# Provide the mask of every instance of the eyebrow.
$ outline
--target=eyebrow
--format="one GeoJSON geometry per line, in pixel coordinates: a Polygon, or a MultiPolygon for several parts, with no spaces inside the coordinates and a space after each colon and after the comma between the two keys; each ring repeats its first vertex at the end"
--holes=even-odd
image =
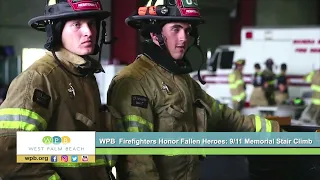
{"type": "MultiPolygon", "coordinates": [[[[171,29],[176,28],[182,28],[184,27],[178,24],[174,24],[176,25],[171,26],[171,29]]],[[[185,27],[186,30],[191,31],[192,28],[189,26],[186,28],[185,27]]]]}

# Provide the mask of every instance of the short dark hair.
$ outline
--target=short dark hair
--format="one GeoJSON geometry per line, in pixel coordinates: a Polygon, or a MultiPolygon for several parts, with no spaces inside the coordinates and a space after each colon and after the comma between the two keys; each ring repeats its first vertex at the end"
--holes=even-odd
{"type": "Polygon", "coordinates": [[[259,63],[255,63],[257,64],[254,64],[254,68],[257,69],[261,69],[261,67],[259,63]]]}
{"type": "Polygon", "coordinates": [[[280,68],[282,69],[280,70],[287,70],[287,67],[286,63],[282,63],[280,68]]]}

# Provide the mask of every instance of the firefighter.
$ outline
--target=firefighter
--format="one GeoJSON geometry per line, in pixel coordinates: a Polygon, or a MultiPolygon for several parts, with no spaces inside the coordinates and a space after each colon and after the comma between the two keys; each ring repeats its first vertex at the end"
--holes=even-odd
{"type": "Polygon", "coordinates": [[[273,71],[273,67],[274,63],[272,59],[268,58],[265,63],[266,67],[266,68],[262,73],[262,77],[264,82],[264,86],[265,96],[268,102],[269,107],[270,106],[274,106],[276,104],[275,101],[275,86],[276,76],[273,71]]]}
{"type": "Polygon", "coordinates": [[[312,94],[312,98],[311,102],[304,110],[300,118],[301,121],[310,122],[320,125],[320,70],[316,70],[311,72],[307,75],[304,78],[306,82],[311,83],[312,94]]]}
{"type": "Polygon", "coordinates": [[[45,47],[47,51],[45,55],[38,60],[13,80],[9,88],[7,96],[0,108],[0,175],[3,179],[40,180],[85,180],[89,179],[108,180],[112,178],[111,167],[112,159],[107,160],[105,156],[96,156],[96,163],[76,163],[16,164],[16,131],[110,131],[114,128],[107,125],[108,121],[102,117],[108,117],[101,104],[98,86],[93,73],[103,72],[101,64],[89,56],[101,53],[98,46],[99,32],[101,21],[108,17],[110,13],[103,10],[99,0],[78,1],[60,0],[50,0],[46,5],[44,15],[30,19],[28,24],[35,30],[46,32],[47,36],[45,47]]]}
{"type": "Polygon", "coordinates": [[[234,71],[230,74],[228,78],[230,90],[231,96],[232,94],[233,109],[240,111],[244,108],[245,104],[246,96],[245,90],[245,86],[246,86],[244,81],[242,72],[245,64],[245,60],[244,59],[240,59],[235,62],[235,67],[234,71]]]}
{"type": "Polygon", "coordinates": [[[275,100],[277,105],[279,105],[285,103],[288,99],[288,87],[287,78],[286,74],[287,66],[284,62],[282,65],[281,63],[280,71],[281,71],[279,75],[277,77],[276,85],[275,100]]]}
{"type": "MultiPolygon", "coordinates": [[[[189,74],[192,70],[189,62],[185,56],[189,43],[198,49],[199,43],[198,25],[204,23],[195,0],[188,4],[184,1],[162,1],[164,4],[152,0],[151,6],[141,7],[125,20],[129,26],[140,31],[144,39],[142,46],[142,54],[138,55],[133,63],[123,68],[113,79],[109,87],[107,102],[119,112],[121,118],[118,124],[123,125],[126,132],[211,132],[220,130],[229,131],[245,131],[255,132],[280,130],[278,123],[255,115],[245,116],[223,104],[221,104],[206,93],[195,80],[191,78],[189,74]]],[[[119,157],[116,166],[118,178],[127,180],[142,179],[154,180],[165,179],[171,179],[180,180],[184,179],[195,180],[200,179],[200,169],[199,164],[203,156],[196,155],[188,156],[161,155],[157,156],[147,155],[128,155],[119,157]]],[[[199,81],[203,82],[199,74],[199,81]]]]}
{"type": "Polygon", "coordinates": [[[254,66],[255,72],[252,78],[252,83],[254,88],[252,94],[250,98],[250,105],[251,107],[260,106],[267,106],[268,104],[268,102],[265,96],[265,93],[263,87],[264,84],[262,76],[261,67],[259,63],[256,63],[254,66]]]}

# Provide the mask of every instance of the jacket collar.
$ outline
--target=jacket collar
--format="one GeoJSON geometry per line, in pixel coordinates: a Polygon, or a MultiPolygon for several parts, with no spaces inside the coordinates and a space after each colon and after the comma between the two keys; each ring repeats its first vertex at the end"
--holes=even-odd
{"type": "Polygon", "coordinates": [[[152,42],[145,42],[141,45],[143,45],[143,49],[144,53],[143,54],[149,58],[151,60],[165,69],[170,72],[174,74],[187,74],[191,72],[193,71],[189,62],[186,58],[184,58],[180,60],[176,60],[172,58],[170,54],[166,51],[161,49],[160,47],[156,45],[152,42]]]}
{"type": "MultiPolygon", "coordinates": [[[[69,67],[71,66],[72,69],[77,69],[79,72],[79,68],[85,71],[87,70],[90,71],[90,70],[94,72],[95,73],[104,72],[104,71],[100,63],[96,60],[89,56],[82,57],[75,54],[71,52],[64,48],[60,48],[60,50],[55,52],[55,53],[59,60],[65,64],[69,67]]],[[[54,57],[52,53],[53,52],[47,51],[46,53],[50,56],[54,57]]]]}

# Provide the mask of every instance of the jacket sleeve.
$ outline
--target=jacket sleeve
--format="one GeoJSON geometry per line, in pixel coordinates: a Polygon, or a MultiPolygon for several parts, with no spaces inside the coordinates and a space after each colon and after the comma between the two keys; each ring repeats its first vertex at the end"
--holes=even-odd
{"type": "MultiPolygon", "coordinates": [[[[116,109],[119,113],[121,117],[119,121],[119,126],[124,128],[124,131],[129,132],[153,132],[153,124],[154,120],[152,110],[152,99],[149,99],[147,92],[141,85],[140,82],[135,79],[128,77],[116,80],[114,80],[111,84],[108,91],[108,104],[116,109]]],[[[118,161],[116,166],[117,172],[119,179],[132,180],[159,180],[159,175],[156,166],[153,160],[153,156],[147,155],[142,156],[132,155],[118,157],[118,161]]]]}
{"type": "Polygon", "coordinates": [[[198,83],[194,81],[195,89],[197,98],[202,100],[206,104],[205,106],[209,115],[207,121],[207,131],[226,131],[249,132],[279,132],[280,128],[278,122],[269,120],[259,116],[255,115],[251,115],[247,116],[243,115],[239,112],[230,108],[226,105],[221,103],[213,98],[209,95],[200,87],[198,83]]]}
{"type": "Polygon", "coordinates": [[[311,83],[312,81],[313,76],[315,73],[315,71],[313,71],[311,72],[305,76],[304,75],[304,79],[307,83],[311,83]]]}
{"type": "Polygon", "coordinates": [[[55,97],[53,91],[50,87],[50,83],[46,76],[42,75],[35,71],[27,70],[19,75],[16,79],[13,80],[8,90],[8,93],[6,99],[0,107],[0,160],[1,164],[0,169],[0,177],[4,177],[10,179],[18,179],[23,178],[28,179],[43,180],[51,178],[59,179],[59,175],[54,171],[49,163],[41,164],[34,164],[26,163],[18,164],[16,161],[16,131],[42,131],[46,130],[50,118],[53,111],[55,97]]]}

